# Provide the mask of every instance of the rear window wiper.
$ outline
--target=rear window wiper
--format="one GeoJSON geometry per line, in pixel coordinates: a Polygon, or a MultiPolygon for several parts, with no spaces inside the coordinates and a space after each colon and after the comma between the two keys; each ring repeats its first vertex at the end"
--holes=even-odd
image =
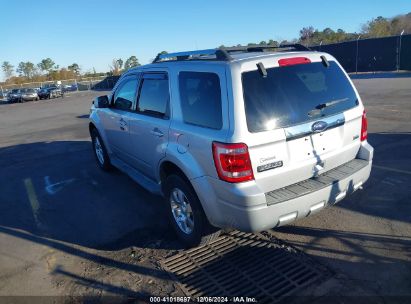
{"type": "Polygon", "coordinates": [[[329,101],[325,103],[318,104],[314,109],[308,112],[308,115],[311,116],[318,115],[323,109],[328,107],[333,106],[342,102],[349,100],[349,98],[344,98],[340,99],[337,99],[329,101]]]}

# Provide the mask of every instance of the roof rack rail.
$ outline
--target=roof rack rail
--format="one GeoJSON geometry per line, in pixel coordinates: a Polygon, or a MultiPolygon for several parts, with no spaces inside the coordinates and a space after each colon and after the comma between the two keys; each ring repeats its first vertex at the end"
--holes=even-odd
{"type": "Polygon", "coordinates": [[[193,59],[213,60],[222,61],[230,61],[234,59],[230,55],[230,53],[239,52],[263,52],[272,49],[294,48],[297,51],[310,51],[310,49],[300,44],[285,44],[277,46],[263,45],[254,45],[235,47],[222,47],[214,49],[209,49],[192,51],[161,54],[159,53],[153,61],[153,63],[157,63],[166,60],[181,61],[193,59]],[[215,58],[211,57],[215,55],[215,58]]]}
{"type": "Polygon", "coordinates": [[[266,50],[274,49],[293,48],[298,51],[310,51],[310,49],[300,44],[283,44],[278,46],[268,45],[253,45],[234,47],[228,47],[222,48],[228,52],[262,52],[266,50]]]}
{"type": "Polygon", "coordinates": [[[224,49],[220,49],[216,48],[218,49],[210,49],[191,51],[160,54],[159,53],[153,61],[153,63],[155,63],[160,62],[165,59],[176,58],[177,61],[184,60],[186,60],[194,58],[197,58],[206,57],[208,60],[207,56],[215,56],[215,60],[228,61],[232,59],[224,49]]]}

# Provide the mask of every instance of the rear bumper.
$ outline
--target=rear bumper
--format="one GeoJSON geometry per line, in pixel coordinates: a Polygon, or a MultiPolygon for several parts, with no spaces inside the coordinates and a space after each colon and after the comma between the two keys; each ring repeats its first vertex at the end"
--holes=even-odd
{"type": "Polygon", "coordinates": [[[360,188],[366,182],[370,175],[372,165],[373,149],[366,141],[361,147],[356,159],[342,166],[324,173],[317,178],[311,179],[268,193],[261,192],[255,182],[251,182],[239,184],[229,184],[211,177],[203,177],[192,180],[193,185],[202,203],[205,212],[211,224],[223,228],[232,228],[249,232],[261,231],[290,223],[297,219],[316,213],[325,207],[339,202],[345,197],[360,188]]]}
{"type": "Polygon", "coordinates": [[[22,97],[22,100],[27,101],[32,101],[38,98],[37,96],[31,96],[29,97],[22,97]]]}

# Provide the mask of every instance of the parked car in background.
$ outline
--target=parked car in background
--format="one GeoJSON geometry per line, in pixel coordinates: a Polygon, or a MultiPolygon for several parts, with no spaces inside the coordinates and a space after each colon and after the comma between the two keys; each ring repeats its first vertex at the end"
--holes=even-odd
{"type": "Polygon", "coordinates": [[[77,91],[77,86],[76,84],[73,84],[69,85],[65,85],[62,87],[62,91],[65,92],[77,91]]]}
{"type": "Polygon", "coordinates": [[[0,92],[0,97],[1,99],[6,98],[7,98],[7,96],[8,92],[5,90],[1,91],[0,92]]]}
{"type": "Polygon", "coordinates": [[[51,86],[47,87],[41,88],[39,92],[38,93],[39,99],[48,99],[60,97],[63,95],[62,90],[56,86],[51,86]]]}
{"type": "Polygon", "coordinates": [[[45,99],[49,99],[50,94],[49,93],[48,88],[42,88],[38,91],[37,95],[38,94],[40,100],[45,99]]]}
{"type": "Polygon", "coordinates": [[[13,102],[20,102],[21,100],[21,89],[12,89],[8,95],[8,102],[12,103],[13,102]]]}
{"type": "Polygon", "coordinates": [[[39,100],[39,97],[35,89],[34,89],[28,88],[30,89],[22,89],[21,97],[21,101],[23,102],[26,101],[39,100]]]}
{"type": "Polygon", "coordinates": [[[48,88],[50,95],[49,99],[50,98],[53,98],[62,97],[63,93],[60,87],[55,86],[53,87],[49,87],[49,90],[48,88]]]}

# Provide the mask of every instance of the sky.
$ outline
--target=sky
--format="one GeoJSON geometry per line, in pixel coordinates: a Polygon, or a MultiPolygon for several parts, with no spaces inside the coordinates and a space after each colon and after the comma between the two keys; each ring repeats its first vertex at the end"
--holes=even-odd
{"type": "MultiPolygon", "coordinates": [[[[202,1],[176,0],[172,1],[154,0],[112,0],[108,1],[86,0],[55,1],[37,0],[0,0],[0,63],[7,60],[16,67],[20,61],[30,61],[37,64],[42,59],[49,57],[61,67],[77,62],[84,72],[90,71],[105,72],[114,58],[121,58],[125,60],[134,54],[142,64],[148,63],[159,52],[165,49],[169,52],[218,47],[220,45],[233,45],[272,39],[279,41],[289,39],[298,38],[300,29],[309,25],[321,30],[328,27],[335,30],[340,28],[348,32],[360,32],[362,24],[373,18],[380,16],[388,17],[411,12],[411,0],[346,0],[342,1],[302,0],[287,1],[267,0],[252,1],[238,0],[212,0],[202,1]]],[[[0,79],[5,79],[1,74],[0,79]]]]}

